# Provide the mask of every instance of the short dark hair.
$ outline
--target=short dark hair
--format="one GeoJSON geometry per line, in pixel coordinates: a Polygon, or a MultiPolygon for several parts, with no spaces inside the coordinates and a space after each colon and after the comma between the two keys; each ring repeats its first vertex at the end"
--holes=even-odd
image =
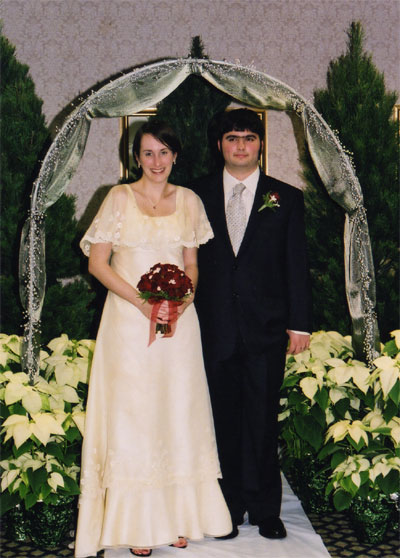
{"type": "Polygon", "coordinates": [[[265,134],[263,123],[255,111],[248,109],[236,109],[234,110],[229,110],[223,113],[219,125],[218,141],[222,141],[223,135],[232,131],[243,131],[248,130],[258,135],[261,143],[265,134]]]}
{"type": "Polygon", "coordinates": [[[135,136],[132,147],[133,157],[139,156],[142,137],[146,134],[150,134],[159,141],[170,149],[175,154],[179,154],[181,151],[181,144],[179,139],[173,129],[166,123],[162,121],[153,120],[149,120],[140,127],[135,136]]]}

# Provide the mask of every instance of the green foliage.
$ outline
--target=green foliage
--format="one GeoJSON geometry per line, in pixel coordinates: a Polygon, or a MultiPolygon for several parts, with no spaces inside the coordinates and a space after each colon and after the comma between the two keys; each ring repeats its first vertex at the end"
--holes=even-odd
{"type": "MultiPolygon", "coordinates": [[[[158,105],[156,118],[168,122],[176,132],[182,143],[183,148],[171,175],[170,180],[176,184],[187,184],[198,177],[212,172],[216,167],[216,158],[210,147],[212,140],[212,133],[209,129],[211,123],[216,115],[224,111],[231,101],[231,97],[220,91],[198,75],[190,75],[185,81],[158,105]]],[[[203,51],[203,47],[200,37],[193,37],[190,56],[197,58],[207,58],[203,51]]]]}
{"type": "MultiPolygon", "coordinates": [[[[399,298],[398,289],[398,245],[397,234],[393,232],[398,230],[398,168],[399,138],[396,124],[392,118],[393,109],[397,96],[394,92],[386,93],[384,77],[375,67],[369,54],[363,51],[363,31],[360,23],[352,23],[348,33],[348,47],[346,53],[330,63],[327,75],[327,88],[314,93],[315,106],[333,130],[337,131],[340,141],[351,153],[363,193],[369,226],[376,276],[378,321],[383,337],[397,327],[399,298]]],[[[328,197],[308,154],[302,160],[305,168],[304,175],[309,185],[305,195],[307,214],[307,229],[313,285],[314,305],[314,329],[334,329],[344,333],[349,330],[349,320],[344,285],[343,246],[342,242],[344,217],[343,210],[328,197]]]]}
{"type": "Polygon", "coordinates": [[[15,49],[4,36],[0,34],[0,49],[1,71],[0,93],[2,106],[0,131],[1,135],[1,218],[0,228],[1,234],[1,290],[2,328],[18,332],[21,321],[21,306],[19,301],[17,280],[18,272],[18,257],[20,230],[29,204],[29,191],[33,177],[37,169],[37,162],[49,137],[41,110],[42,102],[35,94],[33,82],[28,73],[28,66],[18,63],[14,54],[15,49]]]}
{"type": "Polygon", "coordinates": [[[82,437],[87,396],[89,372],[95,343],[89,340],[71,341],[65,334],[51,341],[41,353],[39,376],[34,384],[30,384],[28,375],[22,372],[20,359],[22,338],[15,335],[0,334],[0,413],[3,427],[0,433],[2,456],[0,463],[1,488],[0,493],[0,516],[16,505],[23,503],[26,510],[38,503],[52,504],[64,496],[72,497],[80,493],[78,485],[82,437]]]}
{"type": "MultiPolygon", "coordinates": [[[[0,34],[1,80],[0,86],[1,106],[1,221],[1,276],[0,280],[2,320],[0,330],[20,333],[23,319],[18,287],[18,257],[21,229],[27,215],[33,181],[39,170],[38,164],[48,146],[50,139],[42,111],[42,101],[35,95],[35,88],[27,66],[19,63],[15,56],[15,49],[4,36],[0,34]]],[[[64,289],[58,282],[58,278],[72,278],[80,273],[80,255],[74,244],[77,233],[77,223],[75,219],[75,202],[72,196],[63,195],[57,203],[49,209],[46,215],[46,263],[47,287],[51,294],[52,311],[46,299],[43,317],[43,340],[47,341],[65,331],[76,337],[88,337],[92,318],[93,310],[88,308],[93,296],[82,281],[73,288],[69,285],[64,289]]]]}
{"type": "Polygon", "coordinates": [[[339,510],[347,509],[355,495],[363,499],[376,498],[383,494],[387,496],[397,490],[400,471],[400,420],[398,416],[400,397],[400,330],[393,332],[394,339],[382,346],[382,355],[373,361],[373,371],[364,363],[353,358],[353,351],[348,339],[335,332],[317,332],[312,335],[309,350],[287,358],[285,375],[281,391],[282,411],[279,416],[281,423],[281,457],[283,469],[293,475],[300,489],[304,483],[296,472],[299,466],[305,469],[312,465],[314,477],[319,475],[326,497],[333,495],[333,504],[339,510]]]}

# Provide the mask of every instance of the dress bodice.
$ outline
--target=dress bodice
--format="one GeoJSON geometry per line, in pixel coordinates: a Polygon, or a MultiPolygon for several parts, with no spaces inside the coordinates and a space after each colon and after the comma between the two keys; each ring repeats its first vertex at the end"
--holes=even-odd
{"type": "Polygon", "coordinates": [[[143,213],[138,207],[135,196],[129,184],[114,186],[107,195],[90,227],[81,241],[80,245],[85,255],[89,256],[91,243],[112,243],[112,251],[116,252],[123,247],[149,249],[156,249],[167,246],[186,247],[197,247],[212,238],[213,234],[200,198],[192,190],[176,185],[176,209],[172,214],[165,216],[150,216],[143,213]]]}

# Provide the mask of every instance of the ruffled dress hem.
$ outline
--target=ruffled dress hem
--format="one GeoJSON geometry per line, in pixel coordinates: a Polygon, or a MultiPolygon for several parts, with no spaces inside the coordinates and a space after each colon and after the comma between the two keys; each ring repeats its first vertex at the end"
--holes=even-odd
{"type": "Polygon", "coordinates": [[[81,499],[79,512],[81,520],[85,518],[85,532],[80,532],[75,553],[75,558],[85,558],[93,555],[105,548],[154,548],[171,544],[177,541],[179,536],[183,536],[190,540],[201,540],[207,537],[223,536],[231,532],[232,526],[230,515],[220,490],[219,484],[217,480],[188,485],[167,486],[162,488],[133,489],[127,491],[126,487],[106,489],[104,497],[81,499]],[[92,545],[97,538],[97,546],[92,545]],[[102,519],[98,514],[101,509],[102,519]],[[97,537],[92,535],[97,532],[97,537]],[[148,509],[148,513],[142,512],[148,509]]]}

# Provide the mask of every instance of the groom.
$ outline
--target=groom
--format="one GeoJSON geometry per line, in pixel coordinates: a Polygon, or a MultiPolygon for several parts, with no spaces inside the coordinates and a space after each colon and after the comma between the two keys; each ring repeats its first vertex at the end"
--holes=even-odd
{"type": "Polygon", "coordinates": [[[226,112],[220,124],[218,146],[225,162],[224,170],[214,176],[201,179],[192,187],[202,199],[215,236],[199,250],[199,282],[196,294],[196,304],[200,322],[205,362],[213,410],[222,474],[221,486],[232,517],[233,531],[224,538],[234,538],[247,510],[250,523],[258,525],[260,535],[269,538],[284,538],[287,532],[279,517],[282,491],[278,455],[278,424],[279,392],[283,377],[286,351],[294,355],[309,346],[310,316],[310,291],[303,217],[303,197],[301,191],[261,173],[258,163],[263,144],[264,127],[255,111],[240,109],[226,112]]]}

